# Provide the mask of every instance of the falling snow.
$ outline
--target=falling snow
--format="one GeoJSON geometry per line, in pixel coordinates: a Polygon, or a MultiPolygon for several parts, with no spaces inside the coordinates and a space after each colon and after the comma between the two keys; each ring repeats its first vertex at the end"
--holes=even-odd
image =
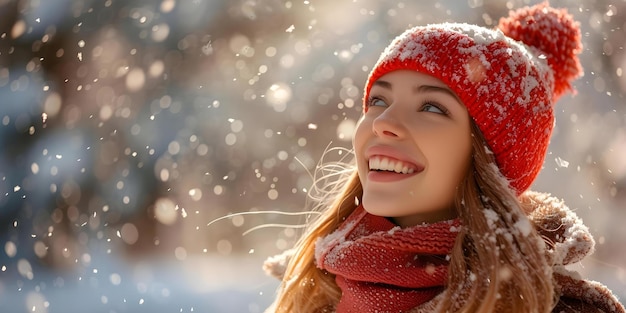
{"type": "MultiPolygon", "coordinates": [[[[499,1],[438,2],[353,0],[325,1],[187,1],[165,0],[152,2],[128,1],[88,1],[66,6],[53,1],[10,2],[2,6],[4,27],[0,32],[0,176],[0,270],[0,302],[14,312],[66,312],[77,305],[98,312],[262,312],[272,299],[276,283],[264,277],[260,267],[264,258],[291,247],[299,232],[283,225],[301,225],[302,217],[262,213],[235,217],[208,225],[210,221],[238,212],[301,211],[312,183],[311,175],[325,150],[340,146],[342,153],[326,153],[325,160],[344,160],[360,115],[363,82],[384,47],[407,27],[445,21],[469,22],[492,27],[506,11],[499,1]],[[263,224],[278,226],[247,231],[263,224]]],[[[608,284],[622,299],[626,298],[626,269],[607,264],[623,264],[626,254],[621,247],[626,231],[619,223],[626,217],[626,173],[625,40],[626,3],[551,1],[552,6],[564,6],[581,21],[584,49],[581,57],[586,76],[576,82],[577,96],[565,96],[556,106],[556,127],[544,168],[532,189],[550,192],[567,201],[599,239],[597,262],[585,264],[584,273],[608,284]]],[[[529,233],[529,224],[515,225],[523,233],[529,233]]],[[[519,7],[524,1],[509,1],[506,7],[519,7]]]]}

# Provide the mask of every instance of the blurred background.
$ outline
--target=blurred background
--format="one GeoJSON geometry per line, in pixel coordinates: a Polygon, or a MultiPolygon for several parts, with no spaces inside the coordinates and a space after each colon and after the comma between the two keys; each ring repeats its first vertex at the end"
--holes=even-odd
{"type": "MultiPolygon", "coordinates": [[[[238,216],[208,223],[231,213],[269,211],[302,212],[314,169],[326,150],[335,147],[349,148],[352,132],[359,115],[364,80],[384,47],[407,27],[445,21],[468,22],[491,27],[511,9],[539,1],[462,0],[419,1],[331,0],[157,0],[0,0],[0,312],[261,312],[272,301],[278,281],[263,275],[262,260],[291,246],[299,232],[294,228],[272,227],[246,232],[263,224],[301,224],[304,218],[268,213],[238,216]]],[[[626,88],[626,0],[555,1],[550,5],[567,8],[581,24],[584,46],[581,58],[586,75],[574,84],[579,93],[565,96],[557,105],[557,124],[544,169],[532,188],[562,198],[588,225],[598,242],[595,255],[572,267],[587,277],[607,284],[621,300],[626,299],[626,105],[624,97],[626,88]]],[[[333,150],[325,158],[344,157],[333,150]]]]}

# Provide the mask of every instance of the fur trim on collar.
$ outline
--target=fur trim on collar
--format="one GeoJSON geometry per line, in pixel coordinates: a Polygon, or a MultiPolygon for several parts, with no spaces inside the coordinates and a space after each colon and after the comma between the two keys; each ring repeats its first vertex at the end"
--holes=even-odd
{"type": "MultiPolygon", "coordinates": [[[[581,219],[565,205],[563,201],[544,193],[528,191],[519,196],[524,209],[528,212],[529,219],[547,243],[547,255],[553,259],[555,265],[566,265],[581,261],[586,255],[590,255],[594,250],[595,242],[587,227],[583,223],[581,219]]],[[[288,261],[293,254],[292,248],[278,255],[268,258],[264,263],[263,268],[268,275],[281,279],[286,269],[288,261]]]]}
{"type": "Polygon", "coordinates": [[[294,249],[289,249],[280,254],[270,257],[265,261],[263,265],[263,269],[267,275],[274,277],[282,281],[288,263],[294,253],[294,249]]]}
{"type": "Polygon", "coordinates": [[[594,251],[595,242],[587,227],[583,223],[581,219],[565,205],[563,201],[544,193],[528,191],[520,195],[520,200],[527,213],[529,218],[546,242],[547,246],[547,253],[555,265],[565,265],[575,263],[581,261],[584,257],[593,253],[594,251]]]}
{"type": "Polygon", "coordinates": [[[607,287],[600,283],[582,278],[577,272],[566,269],[566,265],[578,262],[594,252],[595,241],[589,231],[580,218],[565,205],[563,201],[544,193],[528,191],[520,196],[520,200],[525,210],[529,212],[528,217],[545,241],[547,246],[546,253],[553,264],[553,278],[560,300],[552,312],[605,312],[624,313],[625,310],[613,293],[607,287]]]}

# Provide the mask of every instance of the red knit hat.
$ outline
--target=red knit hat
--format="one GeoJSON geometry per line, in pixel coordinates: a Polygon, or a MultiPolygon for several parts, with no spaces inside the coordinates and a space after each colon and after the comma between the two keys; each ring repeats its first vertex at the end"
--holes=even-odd
{"type": "Polygon", "coordinates": [[[382,76],[394,70],[410,69],[437,77],[457,94],[489,144],[501,172],[510,182],[512,188],[519,194],[528,189],[541,169],[547,150],[554,123],[553,105],[564,92],[572,89],[570,82],[583,73],[577,56],[581,49],[579,24],[564,10],[550,8],[546,2],[532,7],[527,7],[510,13],[508,18],[501,19],[497,30],[493,30],[473,25],[444,23],[412,28],[394,39],[381,55],[369,76],[365,87],[364,102],[368,99],[372,84],[382,76]]]}

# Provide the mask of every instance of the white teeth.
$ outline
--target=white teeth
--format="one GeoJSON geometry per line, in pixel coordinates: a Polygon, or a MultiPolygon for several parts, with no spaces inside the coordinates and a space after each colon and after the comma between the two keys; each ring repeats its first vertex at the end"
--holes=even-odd
{"type": "Polygon", "coordinates": [[[385,158],[380,161],[379,169],[388,169],[389,167],[389,159],[388,159],[385,158]]]}
{"type": "Polygon", "coordinates": [[[408,165],[400,161],[395,161],[388,158],[382,157],[372,157],[369,161],[369,166],[370,170],[388,171],[392,171],[398,173],[406,174],[410,174],[414,172],[414,169],[409,167],[408,165]]]}
{"type": "Polygon", "coordinates": [[[402,162],[396,162],[394,169],[395,172],[402,172],[403,167],[401,163],[402,162]]]}

